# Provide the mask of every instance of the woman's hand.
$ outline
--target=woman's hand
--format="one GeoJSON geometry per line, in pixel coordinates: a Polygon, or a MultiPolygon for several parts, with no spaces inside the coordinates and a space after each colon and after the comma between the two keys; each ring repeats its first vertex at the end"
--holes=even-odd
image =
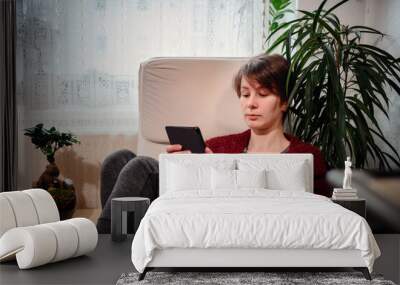
{"type": "MultiPolygon", "coordinates": [[[[175,145],[168,145],[166,148],[167,153],[191,153],[191,151],[190,150],[186,150],[182,151],[182,145],[178,144],[173,144],[175,145]]],[[[213,153],[211,149],[208,147],[205,148],[205,153],[213,153]]]]}
{"type": "Polygon", "coordinates": [[[208,147],[205,148],[205,153],[206,153],[210,154],[214,152],[208,147]]]}
{"type": "Polygon", "coordinates": [[[191,153],[191,151],[189,150],[182,151],[182,145],[178,144],[173,144],[175,145],[168,145],[166,148],[167,153],[191,153]]]}

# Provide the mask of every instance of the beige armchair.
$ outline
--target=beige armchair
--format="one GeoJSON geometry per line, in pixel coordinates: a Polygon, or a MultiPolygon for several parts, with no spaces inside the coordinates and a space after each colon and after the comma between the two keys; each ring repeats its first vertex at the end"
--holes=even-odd
{"type": "Polygon", "coordinates": [[[205,139],[217,136],[239,132],[247,129],[240,111],[239,101],[233,88],[233,79],[235,74],[249,58],[212,58],[189,57],[185,58],[153,58],[141,63],[139,74],[139,115],[138,154],[150,156],[157,159],[159,154],[165,151],[165,147],[169,142],[164,128],[166,125],[199,126],[205,139]]]}

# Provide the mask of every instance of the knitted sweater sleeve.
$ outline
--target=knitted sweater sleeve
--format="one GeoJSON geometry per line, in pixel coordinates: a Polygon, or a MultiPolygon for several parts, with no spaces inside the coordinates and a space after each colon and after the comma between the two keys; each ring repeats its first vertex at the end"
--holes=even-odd
{"type": "Polygon", "coordinates": [[[216,137],[209,139],[205,142],[207,147],[208,147],[215,153],[238,153],[242,152],[245,145],[247,143],[245,133],[240,133],[242,134],[235,134],[223,136],[216,137]]]}
{"type": "Polygon", "coordinates": [[[313,152],[314,158],[314,193],[328,197],[332,197],[332,187],[330,186],[326,180],[326,173],[327,171],[325,159],[318,148],[315,148],[315,151],[313,152]]]}

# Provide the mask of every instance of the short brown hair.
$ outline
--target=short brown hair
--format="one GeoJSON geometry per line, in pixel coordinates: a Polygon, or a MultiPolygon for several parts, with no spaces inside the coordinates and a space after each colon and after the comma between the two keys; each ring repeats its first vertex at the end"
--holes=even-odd
{"type": "Polygon", "coordinates": [[[234,88],[239,98],[240,97],[241,81],[243,77],[248,78],[250,80],[254,80],[259,83],[262,87],[270,90],[278,95],[283,103],[288,102],[288,95],[286,91],[286,81],[289,69],[289,63],[283,56],[276,54],[271,55],[263,54],[249,58],[249,61],[240,68],[234,79],[234,88]]]}

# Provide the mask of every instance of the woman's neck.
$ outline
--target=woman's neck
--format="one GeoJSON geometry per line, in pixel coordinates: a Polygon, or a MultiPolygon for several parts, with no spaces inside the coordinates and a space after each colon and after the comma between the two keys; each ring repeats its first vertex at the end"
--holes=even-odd
{"type": "Polygon", "coordinates": [[[276,128],[271,130],[257,130],[251,129],[251,133],[249,142],[247,152],[262,153],[279,153],[286,149],[290,145],[290,141],[284,136],[283,128],[276,128]]]}

